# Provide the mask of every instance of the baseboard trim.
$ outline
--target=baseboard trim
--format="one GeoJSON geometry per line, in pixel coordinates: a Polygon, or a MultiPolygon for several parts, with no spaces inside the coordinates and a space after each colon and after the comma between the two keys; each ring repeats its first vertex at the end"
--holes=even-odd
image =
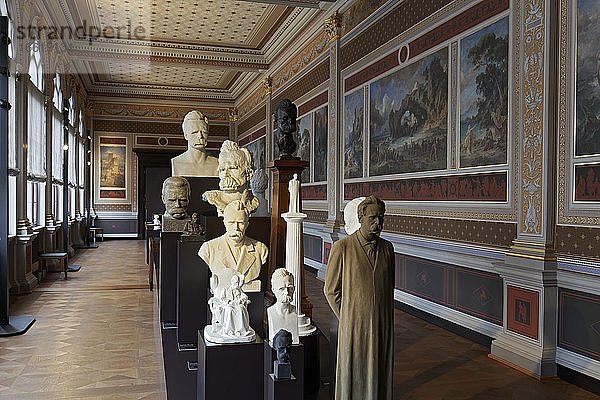
{"type": "Polygon", "coordinates": [[[455,323],[421,310],[402,302],[395,300],[395,307],[416,317],[454,333],[462,337],[464,337],[489,349],[491,348],[492,338],[488,336],[465,327],[455,323]]]}
{"type": "Polygon", "coordinates": [[[594,378],[564,366],[557,364],[557,376],[561,379],[572,384],[582,388],[595,394],[600,396],[600,381],[594,378]]]}

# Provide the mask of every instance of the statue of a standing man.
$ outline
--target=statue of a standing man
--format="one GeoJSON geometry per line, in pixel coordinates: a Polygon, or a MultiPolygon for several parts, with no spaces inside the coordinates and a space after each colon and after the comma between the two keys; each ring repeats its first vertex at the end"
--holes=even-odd
{"type": "Polygon", "coordinates": [[[358,215],[361,226],[358,231],[336,242],[332,247],[327,267],[324,292],[330,306],[339,320],[335,400],[355,399],[368,400],[392,400],[393,374],[393,329],[394,251],[391,243],[378,237],[382,229],[385,204],[374,196],[368,196],[358,207],[358,215]]]}

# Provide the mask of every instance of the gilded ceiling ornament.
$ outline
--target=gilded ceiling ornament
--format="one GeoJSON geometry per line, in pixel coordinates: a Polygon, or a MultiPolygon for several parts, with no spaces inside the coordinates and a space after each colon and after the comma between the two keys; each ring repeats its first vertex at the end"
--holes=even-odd
{"type": "Polygon", "coordinates": [[[262,81],[263,88],[265,92],[266,95],[268,95],[272,94],[273,86],[273,81],[271,76],[266,76],[262,81]]]}
{"type": "Polygon", "coordinates": [[[327,34],[330,43],[340,38],[341,31],[342,25],[342,19],[337,11],[332,15],[324,20],[324,29],[327,34]]]}
{"type": "Polygon", "coordinates": [[[233,108],[229,108],[229,115],[228,120],[231,122],[236,122],[238,119],[238,109],[234,107],[233,108]]]}

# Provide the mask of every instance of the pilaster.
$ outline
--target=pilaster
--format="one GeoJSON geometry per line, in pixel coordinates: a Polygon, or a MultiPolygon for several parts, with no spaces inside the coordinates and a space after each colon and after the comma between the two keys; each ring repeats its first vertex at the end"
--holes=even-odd
{"type": "Polygon", "coordinates": [[[45,128],[46,132],[46,167],[47,175],[45,187],[45,225],[53,224],[54,220],[53,209],[53,187],[52,183],[53,159],[53,104],[54,82],[54,75],[48,74],[44,75],[45,81],[45,100],[44,104],[45,108],[45,116],[46,124],[45,128]]]}
{"type": "Polygon", "coordinates": [[[21,171],[16,180],[16,190],[21,196],[17,196],[16,208],[17,214],[17,234],[25,234],[33,232],[27,216],[27,143],[27,137],[28,89],[29,75],[17,72],[15,78],[15,96],[16,102],[15,107],[16,150],[16,156],[17,168],[21,171]]]}
{"type": "Polygon", "coordinates": [[[556,376],[557,320],[558,301],[557,284],[557,264],[554,250],[555,208],[555,177],[556,153],[555,138],[556,126],[552,110],[556,108],[556,89],[549,83],[554,81],[556,76],[555,64],[556,58],[552,45],[554,33],[549,29],[556,24],[550,22],[557,18],[557,8],[548,0],[515,1],[514,16],[519,20],[520,36],[515,38],[521,49],[520,71],[524,73],[514,79],[520,94],[520,121],[517,130],[519,141],[516,158],[515,183],[518,189],[517,238],[505,256],[505,261],[495,266],[504,281],[504,317],[503,332],[492,342],[491,357],[509,363],[537,377],[556,376]]]}
{"type": "Polygon", "coordinates": [[[32,272],[32,241],[38,234],[34,233],[30,234],[17,235],[16,240],[16,256],[15,271],[14,275],[15,283],[11,289],[14,294],[24,294],[31,293],[34,288],[38,286],[38,281],[32,272]]]}
{"type": "Polygon", "coordinates": [[[340,212],[342,200],[342,176],[343,166],[340,162],[340,148],[343,144],[343,121],[340,119],[343,114],[343,102],[339,100],[343,97],[343,87],[340,75],[340,50],[341,16],[336,12],[324,21],[324,28],[329,37],[330,48],[329,49],[330,71],[328,101],[328,156],[327,191],[328,217],[326,227],[334,229],[342,226],[342,217],[340,212]]]}

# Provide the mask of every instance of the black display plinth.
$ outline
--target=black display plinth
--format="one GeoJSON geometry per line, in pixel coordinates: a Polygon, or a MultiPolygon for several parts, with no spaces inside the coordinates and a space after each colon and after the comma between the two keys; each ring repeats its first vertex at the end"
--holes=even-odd
{"type": "MultiPolygon", "coordinates": [[[[294,345],[292,344],[290,358],[291,368],[291,374],[295,377],[296,385],[294,390],[299,393],[298,399],[304,399],[304,375],[305,371],[304,364],[304,347],[302,343],[294,345]]],[[[265,342],[264,350],[265,384],[265,399],[288,399],[285,397],[268,397],[270,389],[269,384],[270,379],[269,375],[273,373],[273,363],[277,358],[276,350],[272,348],[268,342],[265,342]]],[[[284,388],[273,388],[279,390],[284,390],[284,388]]],[[[284,383],[278,386],[286,386],[284,383]]],[[[296,399],[296,397],[290,397],[290,399],[296,399]]]]}
{"type": "Polygon", "coordinates": [[[159,292],[160,320],[163,325],[172,326],[176,326],[177,314],[177,276],[178,272],[177,261],[177,242],[182,234],[178,232],[161,232],[160,247],[160,275],[159,292]]]}
{"type": "Polygon", "coordinates": [[[201,216],[216,216],[217,212],[216,207],[202,200],[202,194],[206,191],[219,189],[219,177],[184,177],[190,183],[191,195],[189,199],[189,203],[187,209],[189,214],[196,212],[201,216]]]}
{"type": "Polygon", "coordinates": [[[257,335],[256,342],[248,343],[226,344],[213,344],[204,340],[203,331],[198,331],[198,351],[197,400],[220,400],[224,399],[263,400],[263,378],[264,370],[263,363],[264,341],[257,335]]]}
{"type": "Polygon", "coordinates": [[[194,357],[197,353],[188,351],[179,351],[177,340],[177,328],[163,328],[161,329],[162,337],[163,357],[167,395],[167,400],[192,400],[196,398],[196,371],[191,371],[188,367],[188,361],[195,361],[194,357]]]}
{"type": "Polygon", "coordinates": [[[207,323],[208,313],[209,281],[209,269],[205,262],[197,254],[199,249],[203,242],[200,238],[181,236],[177,243],[178,259],[177,315],[177,333],[179,348],[183,350],[196,350],[197,342],[197,332],[205,327],[207,323]]]}
{"type": "Polygon", "coordinates": [[[264,321],[265,303],[265,298],[263,292],[251,292],[247,293],[248,297],[251,302],[248,306],[248,310],[250,323],[251,328],[253,328],[258,336],[265,337],[264,321]]]}
{"type": "Polygon", "coordinates": [[[320,384],[320,369],[319,346],[319,330],[317,329],[313,334],[306,336],[300,336],[300,341],[304,347],[304,393],[307,398],[312,398],[318,393],[320,384]]]}
{"type": "Polygon", "coordinates": [[[303,400],[302,387],[302,383],[292,375],[291,379],[279,380],[275,379],[274,374],[268,374],[266,382],[264,400],[303,400]]]}

